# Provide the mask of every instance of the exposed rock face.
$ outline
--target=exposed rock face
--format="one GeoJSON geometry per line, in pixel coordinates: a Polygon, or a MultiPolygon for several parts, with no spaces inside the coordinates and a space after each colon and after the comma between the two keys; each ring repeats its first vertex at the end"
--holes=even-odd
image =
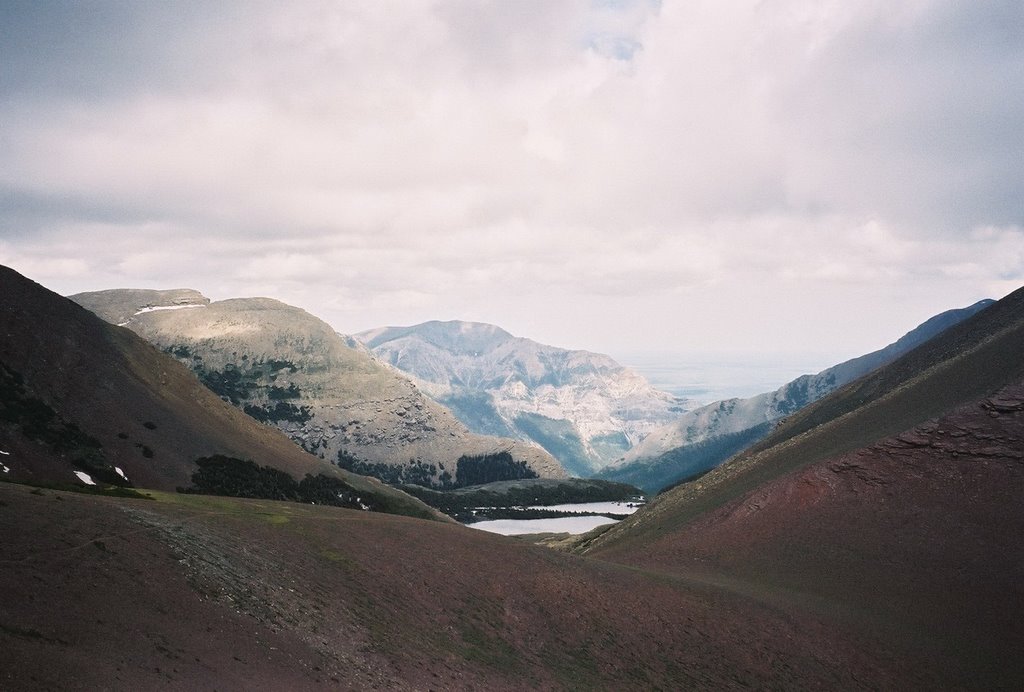
{"type": "Polygon", "coordinates": [[[947,311],[930,319],[887,347],[829,368],[814,375],[804,375],[776,390],[749,398],[720,401],[689,411],[673,422],[651,433],[642,442],[600,473],[600,477],[630,483],[651,491],[656,491],[679,480],[705,472],[767,435],[777,422],[830,393],[904,354],[993,303],[988,299],[965,308],[947,311]]]}
{"type": "Polygon", "coordinates": [[[461,457],[484,457],[483,461],[462,461],[494,466],[499,476],[534,475],[562,478],[565,474],[558,462],[539,448],[511,440],[473,435],[446,409],[422,395],[409,380],[374,361],[366,352],[352,348],[329,325],[300,309],[263,297],[212,302],[195,291],[114,290],[79,294],[71,298],[111,322],[128,327],[191,368],[208,387],[256,419],[278,427],[309,452],[353,470],[390,481],[442,485],[456,483],[461,457]]]}
{"type": "Polygon", "coordinates": [[[621,456],[654,430],[686,411],[686,402],[653,388],[643,377],[604,355],[584,351],[559,349],[516,337],[493,325],[459,321],[441,322],[433,321],[409,327],[380,328],[354,335],[382,359],[411,376],[422,390],[448,407],[474,432],[512,436],[542,445],[571,472],[586,476],[621,456]]]}

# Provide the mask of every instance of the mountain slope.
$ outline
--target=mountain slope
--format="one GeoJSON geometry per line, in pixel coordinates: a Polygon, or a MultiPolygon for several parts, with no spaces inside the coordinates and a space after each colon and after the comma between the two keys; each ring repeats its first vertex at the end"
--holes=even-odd
{"type": "Polygon", "coordinates": [[[191,485],[196,458],[222,455],[251,460],[301,478],[308,473],[342,479],[357,490],[386,499],[392,505],[422,516],[434,516],[423,504],[374,480],[347,473],[299,449],[276,430],[259,424],[225,403],[200,384],[188,370],[128,330],[111,326],[80,306],[53,293],[8,268],[0,267],[0,446],[3,480],[70,485],[100,482],[168,490],[191,485]]]}
{"type": "Polygon", "coordinates": [[[538,443],[558,459],[567,470],[578,475],[588,475],[625,453],[655,428],[679,416],[686,403],[652,387],[643,377],[604,355],[556,348],[518,337],[490,324],[454,321],[434,321],[408,327],[385,327],[354,335],[384,361],[414,377],[420,389],[450,408],[470,429],[482,433],[508,435],[538,443]]]}
{"type": "MultiPolygon", "coordinates": [[[[765,482],[806,464],[860,449],[886,437],[896,435],[953,410],[989,396],[1024,377],[1024,289],[1020,289],[893,361],[788,417],[764,439],[696,481],[683,484],[660,495],[648,508],[657,510],[674,525],[681,525],[707,508],[720,505],[765,482]]],[[[646,511],[618,525],[600,540],[604,545],[619,536],[634,535],[654,512],[646,511]]]]}
{"type": "Polygon", "coordinates": [[[834,366],[814,375],[804,375],[774,391],[743,399],[732,399],[714,403],[689,411],[673,422],[655,431],[618,461],[599,472],[598,477],[637,485],[652,493],[682,479],[696,476],[716,466],[726,459],[767,435],[778,421],[861,376],[893,360],[992,304],[992,300],[984,300],[966,308],[947,311],[933,317],[885,348],[834,366]]]}
{"type": "Polygon", "coordinates": [[[878,370],[796,413],[764,440],[698,480],[667,491],[641,511],[588,542],[584,549],[590,556],[675,574],[714,574],[716,578],[757,584],[822,604],[851,626],[874,631],[889,641],[889,650],[932,658],[947,687],[1020,687],[1024,669],[1015,653],[1024,643],[1024,630],[1015,605],[1024,600],[1024,553],[1017,538],[1024,529],[1024,348],[1024,288],[878,370]]]}
{"type": "Polygon", "coordinates": [[[356,471],[394,482],[411,482],[426,485],[456,484],[469,468],[485,467],[495,480],[533,474],[548,477],[565,476],[559,464],[542,450],[516,441],[471,434],[450,412],[421,394],[409,380],[375,362],[367,353],[350,347],[329,325],[302,310],[271,299],[251,298],[211,302],[195,291],[154,291],[117,289],[76,295],[71,298],[110,322],[122,324],[189,366],[207,386],[254,418],[279,428],[307,451],[356,471]]]}
{"type": "Polygon", "coordinates": [[[0,484],[0,513],[4,518],[0,572],[0,685],[6,689],[277,689],[612,690],[757,688],[834,689],[856,685],[887,689],[934,688],[940,680],[918,661],[880,657],[878,640],[838,628],[816,613],[780,610],[770,597],[571,556],[456,525],[292,503],[156,494],[153,500],[126,500],[47,491],[35,495],[23,486],[0,484]]]}

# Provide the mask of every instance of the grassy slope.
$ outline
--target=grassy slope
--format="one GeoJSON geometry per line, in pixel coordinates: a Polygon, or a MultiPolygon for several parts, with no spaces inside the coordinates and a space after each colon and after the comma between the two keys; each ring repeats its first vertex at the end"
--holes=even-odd
{"type": "Polygon", "coordinates": [[[1019,688],[1024,682],[1024,667],[1017,654],[1024,642],[1018,604],[1024,601],[1024,558],[1018,537],[1024,529],[1024,318],[1024,295],[1020,291],[940,338],[794,416],[763,443],[697,481],[669,491],[639,513],[586,542],[584,549],[590,556],[695,579],[702,578],[777,597],[794,608],[823,613],[855,631],[870,631],[886,642],[883,649],[927,667],[948,687],[1019,688]]]}
{"type": "Polygon", "coordinates": [[[427,689],[664,689],[763,686],[850,688],[862,684],[886,687],[935,684],[925,669],[906,670],[888,658],[869,635],[850,635],[816,614],[783,609],[773,599],[725,584],[668,576],[571,556],[455,525],[313,506],[156,493],[156,501],[104,498],[0,484],[0,511],[5,529],[0,536],[0,686],[17,689],[178,687],[303,689],[319,685],[427,689]]]}
{"type": "MultiPolygon", "coordinates": [[[[772,413],[772,420],[745,429],[718,435],[693,443],[678,440],[679,446],[660,453],[648,448],[646,454],[627,463],[603,468],[595,477],[635,484],[654,494],[686,479],[701,475],[764,438],[776,427],[778,413],[772,413]]],[[[878,368],[992,304],[993,300],[982,300],[969,307],[947,311],[933,317],[885,348],[835,365],[815,375],[804,375],[773,392],[746,400],[750,402],[760,399],[762,407],[768,405],[767,397],[774,401],[773,409],[794,411],[804,407],[810,396],[818,399],[824,386],[833,387],[835,382],[848,383],[853,379],[878,368]]],[[[702,410],[722,405],[717,402],[702,410]]],[[[718,421],[728,421],[729,414],[718,421]]],[[[765,408],[761,414],[770,413],[765,408]]]]}
{"type": "Polygon", "coordinates": [[[1024,377],[1024,289],[1021,289],[879,370],[860,379],[789,417],[767,438],[695,482],[679,486],[658,497],[647,509],[604,533],[589,550],[594,552],[611,548],[615,543],[642,543],[679,528],[695,518],[734,499],[779,476],[813,462],[865,447],[884,437],[900,433],[963,404],[987,396],[1004,385],[1024,377]]]}
{"type": "Polygon", "coordinates": [[[828,610],[835,622],[866,629],[887,640],[889,649],[910,652],[942,675],[946,686],[1018,688],[1024,680],[1024,665],[1017,653],[1024,645],[1024,624],[1020,621],[1018,604],[1024,602],[1024,556],[1019,540],[1024,523],[1024,382],[1002,389],[996,399],[967,405],[943,417],[868,447],[796,469],[695,518],[685,526],[637,544],[619,543],[599,552],[603,558],[674,574],[724,577],[756,588],[786,592],[828,610]]]}

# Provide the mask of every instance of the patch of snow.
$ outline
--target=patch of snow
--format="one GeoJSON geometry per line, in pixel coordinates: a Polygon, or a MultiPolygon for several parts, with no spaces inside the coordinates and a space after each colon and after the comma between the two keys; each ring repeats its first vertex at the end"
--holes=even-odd
{"type": "Polygon", "coordinates": [[[123,478],[127,481],[127,477],[121,468],[118,467],[114,467],[116,472],[123,478]]]}
{"type": "Polygon", "coordinates": [[[10,452],[1,450],[0,450],[0,455],[10,456],[10,452]]]}
{"type": "Polygon", "coordinates": [[[2,468],[2,472],[5,473],[9,473],[10,471],[9,467],[1,463],[0,464],[0,468],[2,468]]]}
{"type": "Polygon", "coordinates": [[[173,310],[192,308],[203,308],[207,306],[204,304],[181,304],[183,305],[160,306],[148,306],[140,309],[133,314],[137,315],[154,311],[173,310]]]}
{"type": "Polygon", "coordinates": [[[75,474],[81,481],[87,485],[97,485],[88,474],[84,472],[80,471],[74,471],[75,474]]]}

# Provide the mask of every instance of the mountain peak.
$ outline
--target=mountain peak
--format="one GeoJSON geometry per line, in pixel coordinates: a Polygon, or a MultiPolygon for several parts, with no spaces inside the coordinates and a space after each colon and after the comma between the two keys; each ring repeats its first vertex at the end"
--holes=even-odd
{"type": "Polygon", "coordinates": [[[468,353],[479,353],[487,351],[516,338],[510,333],[492,324],[458,320],[442,321],[434,320],[415,325],[377,328],[355,336],[370,349],[414,335],[420,340],[447,351],[456,351],[468,353]]]}
{"type": "Polygon", "coordinates": [[[354,335],[384,361],[412,376],[422,390],[449,408],[473,431],[533,441],[554,455],[572,473],[586,475],[622,454],[655,427],[673,419],[684,410],[681,402],[669,394],[655,390],[643,377],[602,354],[553,347],[512,335],[495,325],[461,321],[434,321],[408,327],[387,327],[354,335]]]}

